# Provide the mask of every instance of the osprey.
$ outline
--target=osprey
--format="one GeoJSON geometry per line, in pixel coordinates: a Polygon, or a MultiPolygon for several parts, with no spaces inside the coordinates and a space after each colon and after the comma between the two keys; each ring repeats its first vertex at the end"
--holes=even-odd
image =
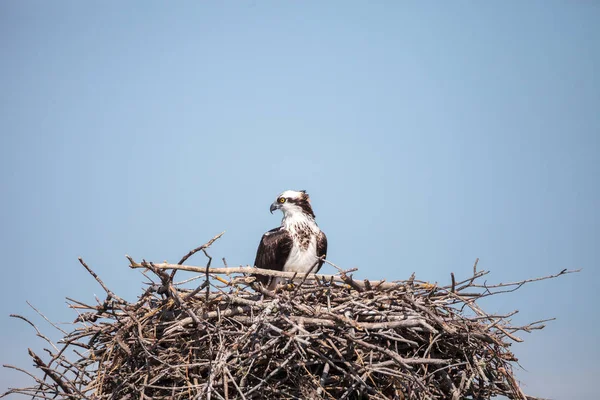
{"type": "MultiPolygon", "coordinates": [[[[280,227],[270,230],[264,234],[258,247],[254,264],[257,268],[299,273],[318,272],[324,262],[318,258],[326,255],[327,241],[325,234],[320,230],[315,221],[315,217],[310,202],[309,195],[303,190],[299,191],[287,190],[280,194],[270,208],[271,213],[279,208],[283,213],[283,218],[280,227]]],[[[268,288],[272,291],[282,278],[271,279],[267,276],[257,276],[257,280],[266,285],[270,281],[268,288]]]]}

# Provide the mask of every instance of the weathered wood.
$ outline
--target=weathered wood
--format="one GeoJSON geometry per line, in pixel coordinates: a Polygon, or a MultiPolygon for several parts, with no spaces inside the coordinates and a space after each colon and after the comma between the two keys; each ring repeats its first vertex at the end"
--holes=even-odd
{"type": "MultiPolygon", "coordinates": [[[[155,283],[141,292],[137,301],[130,303],[117,296],[82,259],[81,263],[104,290],[107,298],[96,305],[68,299],[68,303],[79,314],[71,331],[61,330],[65,337],[55,346],[30,320],[15,314],[35,328],[38,336],[53,346],[48,363],[31,351],[34,365],[44,372],[42,379],[14,366],[6,366],[33,376],[35,386],[10,390],[2,396],[14,393],[40,398],[107,400],[117,398],[167,399],[350,398],[456,399],[463,398],[487,399],[500,395],[513,399],[534,399],[524,395],[512,371],[515,356],[508,350],[511,342],[522,340],[514,334],[543,328],[542,320],[523,326],[512,326],[508,318],[513,314],[489,315],[475,303],[480,298],[515,290],[529,282],[552,278],[576,271],[565,271],[545,277],[494,285],[478,282],[488,272],[473,267],[473,276],[457,281],[452,273],[448,286],[431,285],[411,279],[396,282],[357,280],[341,268],[338,274],[294,274],[248,267],[218,268],[162,263],[136,262],[128,256],[131,268],[142,268],[155,283]],[[283,285],[273,292],[254,285],[251,275],[258,274],[287,278],[296,283],[283,285]],[[186,280],[188,287],[174,282],[175,271],[198,273],[198,277],[186,280]],[[468,308],[474,312],[469,315],[461,310],[468,308]]],[[[188,253],[180,263],[201,250],[211,260],[206,250],[220,235],[188,253]]]]}

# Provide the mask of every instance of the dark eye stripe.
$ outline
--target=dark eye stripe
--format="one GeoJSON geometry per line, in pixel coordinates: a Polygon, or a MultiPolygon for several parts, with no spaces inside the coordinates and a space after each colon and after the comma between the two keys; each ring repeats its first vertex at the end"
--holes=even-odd
{"type": "Polygon", "coordinates": [[[306,214],[311,215],[314,219],[314,213],[310,204],[308,201],[308,196],[304,196],[306,197],[293,198],[289,198],[285,199],[285,202],[301,207],[306,214]]]}

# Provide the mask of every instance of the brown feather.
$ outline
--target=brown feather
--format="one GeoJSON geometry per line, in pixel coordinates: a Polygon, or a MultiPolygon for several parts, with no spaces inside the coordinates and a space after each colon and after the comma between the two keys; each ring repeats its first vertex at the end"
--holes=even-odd
{"type": "MultiPolygon", "coordinates": [[[[316,252],[318,257],[326,256],[327,248],[327,240],[326,236],[324,232],[320,231],[317,237],[317,247],[316,252]]],[[[313,272],[313,273],[317,273],[323,265],[324,261],[321,261],[313,272]]]]}
{"type": "MultiPolygon", "coordinates": [[[[264,234],[258,247],[254,265],[258,268],[282,271],[289,255],[293,244],[292,238],[286,230],[281,227],[273,229],[264,234]]],[[[264,286],[270,281],[270,277],[266,276],[256,275],[257,281],[262,282],[264,286]]]]}

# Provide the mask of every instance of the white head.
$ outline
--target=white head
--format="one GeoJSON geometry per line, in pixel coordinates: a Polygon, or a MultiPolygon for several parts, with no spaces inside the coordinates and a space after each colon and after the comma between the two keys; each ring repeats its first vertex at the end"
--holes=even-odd
{"type": "Polygon", "coordinates": [[[299,191],[287,190],[282,192],[272,204],[270,208],[271,213],[276,210],[280,210],[284,213],[284,218],[301,214],[314,218],[315,216],[310,203],[309,195],[303,190],[299,191]]]}

